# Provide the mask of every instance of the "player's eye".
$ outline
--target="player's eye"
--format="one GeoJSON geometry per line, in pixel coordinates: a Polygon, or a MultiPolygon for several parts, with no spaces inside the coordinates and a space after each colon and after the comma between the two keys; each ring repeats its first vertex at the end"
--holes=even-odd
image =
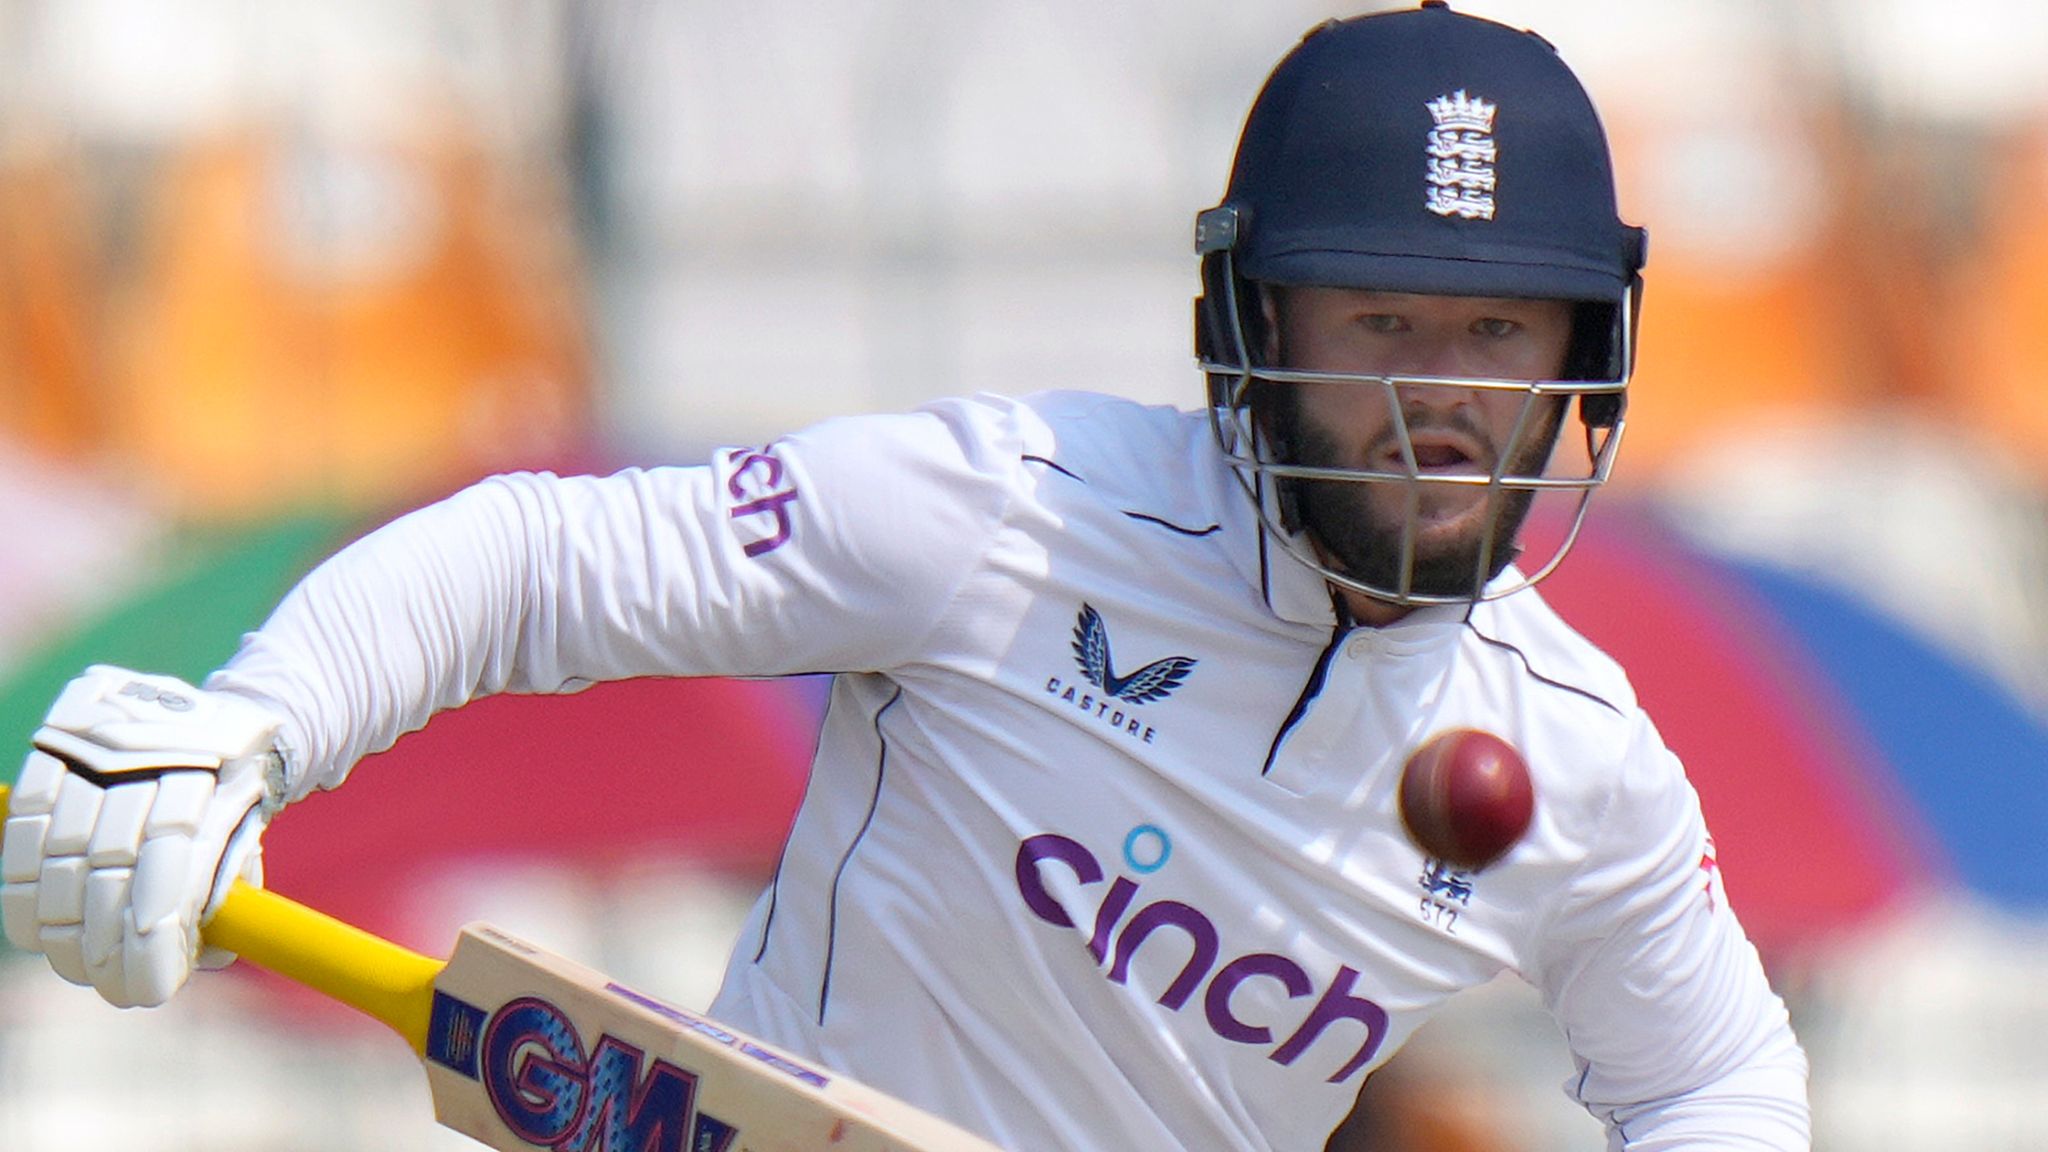
{"type": "Polygon", "coordinates": [[[1521,330],[1522,325],[1517,321],[1494,317],[1486,317],[1474,322],[1471,329],[1475,334],[1491,338],[1502,338],[1510,336],[1521,330]]]}
{"type": "Polygon", "coordinates": [[[1359,325],[1368,331],[1376,333],[1395,333],[1408,330],[1408,325],[1405,318],[1396,314],[1375,313],[1362,315],[1358,319],[1359,325]]]}

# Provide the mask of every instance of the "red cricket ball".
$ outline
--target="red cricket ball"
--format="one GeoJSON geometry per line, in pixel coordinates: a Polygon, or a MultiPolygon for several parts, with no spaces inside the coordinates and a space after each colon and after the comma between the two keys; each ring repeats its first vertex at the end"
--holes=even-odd
{"type": "Polygon", "coordinates": [[[1525,761],[1515,749],[1496,735],[1473,729],[1455,729],[1429,739],[1410,756],[1404,768],[1399,791],[1401,818],[1412,840],[1428,855],[1439,858],[1456,868],[1475,871],[1490,865],[1508,852],[1528,828],[1534,811],[1534,791],[1525,761]]]}

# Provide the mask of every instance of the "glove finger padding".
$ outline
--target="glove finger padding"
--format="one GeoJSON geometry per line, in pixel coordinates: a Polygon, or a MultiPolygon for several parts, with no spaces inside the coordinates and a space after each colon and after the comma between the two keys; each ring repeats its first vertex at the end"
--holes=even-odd
{"type": "MultiPolygon", "coordinates": [[[[96,665],[66,687],[36,737],[13,796],[0,857],[0,909],[9,941],[26,950],[43,952],[58,973],[121,1006],[160,1004],[182,986],[201,955],[199,929],[236,877],[261,882],[260,836],[283,796],[282,764],[274,748],[279,720],[256,702],[230,694],[205,692],[178,680],[96,665]]],[[[206,966],[222,966],[233,956],[207,949],[206,966]]]]}
{"type": "MultiPolygon", "coordinates": [[[[201,925],[211,919],[234,882],[239,880],[260,888],[263,883],[262,849],[260,836],[268,821],[260,807],[251,810],[240,828],[231,837],[217,872],[214,887],[200,918],[201,925]]],[[[197,967],[210,970],[225,968],[237,958],[229,951],[204,945],[203,940],[197,958],[197,967]]]]}

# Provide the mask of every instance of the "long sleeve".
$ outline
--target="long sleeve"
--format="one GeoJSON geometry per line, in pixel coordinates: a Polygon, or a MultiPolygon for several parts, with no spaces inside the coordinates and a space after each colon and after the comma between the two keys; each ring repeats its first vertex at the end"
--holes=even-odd
{"type": "Polygon", "coordinates": [[[911,415],[837,420],[758,449],[721,450],[708,466],[634,469],[603,478],[523,474],[494,477],[378,529],[334,555],[297,586],[207,685],[260,698],[288,716],[284,737],[292,798],[339,783],[356,761],[426,723],[433,713],[494,692],[566,692],[599,681],[650,675],[764,675],[886,667],[906,657],[937,620],[1001,514],[1016,456],[997,408],[964,401],[911,415]]]}
{"type": "Polygon", "coordinates": [[[1805,1059],[1757,955],[1721,890],[1697,798],[1647,719],[1639,719],[1619,787],[1601,821],[1601,837],[1560,910],[1545,929],[1542,967],[1531,975],[1563,1029],[1580,1071],[1566,1089],[1608,1126],[1610,1148],[1639,1152],[1736,1149],[1802,1152],[1810,1146],[1805,1059]]]}

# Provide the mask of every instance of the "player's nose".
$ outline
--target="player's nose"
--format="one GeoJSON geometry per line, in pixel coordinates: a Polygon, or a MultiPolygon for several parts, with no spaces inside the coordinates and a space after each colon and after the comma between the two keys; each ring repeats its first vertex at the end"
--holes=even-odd
{"type": "MultiPolygon", "coordinates": [[[[1394,370],[1397,375],[1415,377],[1457,379],[1483,375],[1484,366],[1469,340],[1460,332],[1445,326],[1422,326],[1401,344],[1396,358],[1399,362],[1394,370]]],[[[1434,394],[1440,396],[1448,389],[1436,388],[1434,394]]],[[[1413,391],[1428,392],[1432,390],[1418,387],[1413,391]]]]}
{"type": "Polygon", "coordinates": [[[1446,411],[1470,405],[1477,401],[1478,391],[1469,385],[1456,383],[1475,374],[1466,359],[1451,351],[1417,358],[1413,366],[1404,372],[1405,380],[1396,379],[1396,391],[1403,410],[1446,411]]]}

